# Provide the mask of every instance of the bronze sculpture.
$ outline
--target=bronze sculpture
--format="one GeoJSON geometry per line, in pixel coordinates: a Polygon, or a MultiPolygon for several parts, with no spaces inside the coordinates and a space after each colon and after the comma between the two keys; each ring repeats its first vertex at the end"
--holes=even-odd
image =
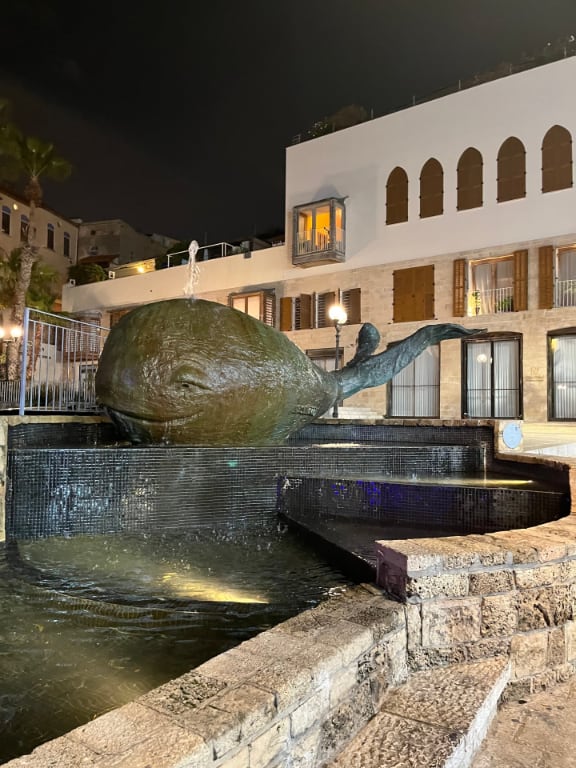
{"type": "Polygon", "coordinates": [[[198,299],[183,298],[144,305],[127,314],[112,328],[103,351],[96,376],[96,396],[125,435],[134,443],[162,443],[206,446],[225,445],[279,445],[289,436],[327,411],[335,402],[363,389],[384,384],[428,346],[444,339],[464,337],[478,332],[451,323],[426,326],[385,352],[373,356],[380,336],[372,324],[362,326],[355,358],[339,372],[326,372],[318,367],[282,333],[247,315],[223,305],[198,299]]]}

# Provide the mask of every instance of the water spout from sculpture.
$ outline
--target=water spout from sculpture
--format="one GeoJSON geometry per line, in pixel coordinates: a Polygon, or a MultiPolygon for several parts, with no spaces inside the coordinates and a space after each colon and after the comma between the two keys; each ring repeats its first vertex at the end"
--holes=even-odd
{"type": "Polygon", "coordinates": [[[187,279],[183,290],[185,297],[190,299],[194,297],[194,293],[199,279],[199,267],[196,261],[196,257],[199,247],[197,240],[191,240],[188,250],[189,256],[187,272],[187,279]]]}

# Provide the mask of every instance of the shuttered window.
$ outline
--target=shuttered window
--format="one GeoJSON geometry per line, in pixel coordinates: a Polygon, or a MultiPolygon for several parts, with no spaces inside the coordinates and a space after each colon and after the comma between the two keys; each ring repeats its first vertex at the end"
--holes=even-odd
{"type": "Polygon", "coordinates": [[[510,137],[501,145],[497,159],[497,201],[502,202],[525,197],[526,191],[525,149],[523,144],[517,137],[510,137]]]}
{"type": "Polygon", "coordinates": [[[229,306],[237,310],[245,313],[271,326],[275,325],[275,296],[273,291],[269,290],[264,290],[255,292],[232,294],[228,297],[229,306]]]}
{"type": "Polygon", "coordinates": [[[520,250],[515,252],[513,256],[514,270],[513,297],[513,311],[523,311],[528,309],[528,250],[520,250]]]}
{"type": "Polygon", "coordinates": [[[554,254],[554,248],[550,245],[539,247],[539,309],[548,309],[554,307],[554,276],[553,272],[554,254]]]}
{"type": "Polygon", "coordinates": [[[336,296],[335,292],[326,292],[328,293],[316,294],[316,319],[315,326],[318,328],[332,326],[333,323],[328,314],[330,307],[336,303],[336,296]]]}
{"type": "Polygon", "coordinates": [[[434,319],[434,265],[399,270],[395,270],[393,274],[394,292],[394,299],[393,318],[394,322],[403,322],[434,319]]]}
{"type": "Polygon", "coordinates": [[[340,302],[347,312],[347,325],[359,324],[362,322],[361,317],[361,288],[358,288],[346,290],[341,292],[341,297],[340,302]]]}
{"type": "Polygon", "coordinates": [[[482,207],[483,203],[483,166],[482,155],[477,149],[470,147],[464,151],[459,160],[457,168],[457,210],[464,210],[482,207]]]}
{"type": "Polygon", "coordinates": [[[467,306],[466,303],[466,275],[467,263],[465,259],[456,259],[453,264],[453,317],[462,317],[466,315],[467,306]]]}
{"type": "Polygon", "coordinates": [[[386,224],[392,224],[399,223],[408,221],[408,177],[404,169],[400,167],[396,167],[389,175],[386,186],[386,224]]]}
{"type": "Polygon", "coordinates": [[[441,164],[435,158],[431,158],[423,166],[420,176],[420,217],[424,218],[442,215],[443,211],[443,169],[441,164]]]}
{"type": "Polygon", "coordinates": [[[280,331],[286,331],[308,329],[312,328],[312,296],[304,294],[296,297],[285,297],[280,300],[280,331]]]}
{"type": "Polygon", "coordinates": [[[572,159],[572,140],[570,132],[561,126],[555,125],[546,133],[542,145],[542,193],[573,187],[572,159]]]}

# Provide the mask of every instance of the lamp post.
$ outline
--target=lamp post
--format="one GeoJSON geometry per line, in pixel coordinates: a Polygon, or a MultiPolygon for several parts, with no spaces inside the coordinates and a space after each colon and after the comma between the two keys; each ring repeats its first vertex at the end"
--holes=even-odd
{"type": "Polygon", "coordinates": [[[22,336],[22,328],[18,326],[13,326],[10,330],[10,338],[7,338],[7,332],[4,327],[0,326],[0,351],[5,358],[4,369],[4,378],[8,379],[8,346],[22,336]]]}
{"type": "MultiPolygon", "coordinates": [[[[340,344],[340,333],[342,325],[346,323],[347,318],[347,314],[344,308],[339,304],[335,304],[330,307],[328,313],[329,317],[334,323],[336,339],[335,350],[335,371],[339,370],[340,344]]],[[[334,405],[332,416],[338,419],[338,401],[336,401],[334,405]]]]}

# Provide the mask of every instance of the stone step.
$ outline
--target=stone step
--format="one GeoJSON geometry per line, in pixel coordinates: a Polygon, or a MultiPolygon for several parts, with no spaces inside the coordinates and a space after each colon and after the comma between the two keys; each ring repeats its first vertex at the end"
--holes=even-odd
{"type": "Polygon", "coordinates": [[[498,658],[423,671],[412,675],[406,683],[387,692],[383,698],[379,711],[335,759],[323,768],[468,768],[480,746],[496,713],[498,701],[509,679],[510,669],[508,659],[498,658]]]}

